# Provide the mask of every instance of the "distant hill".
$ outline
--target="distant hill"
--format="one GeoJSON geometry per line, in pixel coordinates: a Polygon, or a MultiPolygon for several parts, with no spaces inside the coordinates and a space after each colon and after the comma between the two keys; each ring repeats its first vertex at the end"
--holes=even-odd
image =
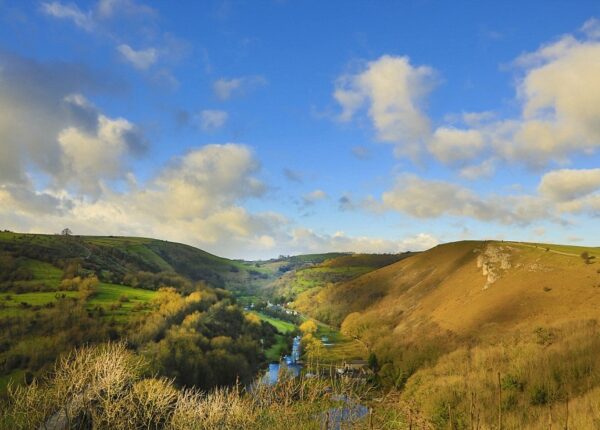
{"type": "Polygon", "coordinates": [[[313,295],[331,283],[337,283],[347,281],[369,272],[396,262],[413,254],[410,253],[398,254],[363,254],[341,253],[303,255],[284,258],[270,263],[266,266],[280,274],[277,278],[266,284],[263,293],[284,301],[293,301],[299,295],[309,290],[313,295]]]}
{"type": "Polygon", "coordinates": [[[126,276],[141,272],[158,273],[172,273],[185,277],[192,281],[203,281],[213,287],[235,289],[242,289],[265,277],[260,270],[245,263],[219,257],[188,245],[147,238],[102,236],[71,236],[15,233],[9,232],[0,232],[0,254],[42,262],[64,269],[71,264],[79,265],[79,270],[95,273],[101,281],[123,283],[126,276]]]}

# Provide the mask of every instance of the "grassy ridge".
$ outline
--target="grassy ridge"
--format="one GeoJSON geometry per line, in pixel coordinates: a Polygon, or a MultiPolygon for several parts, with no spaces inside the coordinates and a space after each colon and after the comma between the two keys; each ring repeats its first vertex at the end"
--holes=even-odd
{"type": "Polygon", "coordinates": [[[485,242],[466,241],[443,245],[345,282],[334,284],[302,294],[295,304],[299,310],[341,327],[343,333],[356,337],[377,355],[381,368],[378,376],[390,386],[404,389],[402,399],[413,403],[429,418],[436,428],[469,428],[470,413],[477,414],[483,428],[493,428],[498,419],[498,372],[503,391],[502,408],[507,428],[536,428],[536,422],[547,424],[550,413],[556,423],[567,419],[555,410],[563,410],[567,397],[579,414],[572,412],[570,428],[596,428],[589,417],[600,397],[600,382],[596,358],[598,353],[598,310],[600,306],[600,260],[580,257],[586,251],[588,256],[598,256],[598,248],[493,241],[485,242]]]}
{"type": "Polygon", "coordinates": [[[56,266],[64,265],[75,261],[82,269],[98,275],[102,281],[113,283],[121,283],[126,274],[142,271],[153,273],[166,272],[173,272],[195,281],[203,281],[211,286],[236,290],[240,290],[261,282],[265,275],[257,268],[245,262],[225,259],[187,245],[146,238],[101,236],[69,236],[0,232],[0,253],[8,254],[56,266]]]}

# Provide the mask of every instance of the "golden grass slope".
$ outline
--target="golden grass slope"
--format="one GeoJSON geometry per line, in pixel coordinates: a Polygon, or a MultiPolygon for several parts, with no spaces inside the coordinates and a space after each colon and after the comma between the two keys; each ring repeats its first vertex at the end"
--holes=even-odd
{"type": "MultiPolygon", "coordinates": [[[[330,285],[316,293],[300,296],[295,305],[302,311],[335,324],[340,324],[350,313],[359,312],[352,317],[364,326],[383,327],[406,340],[414,334],[419,336],[449,334],[462,338],[494,333],[510,329],[596,318],[600,315],[600,261],[591,260],[588,265],[579,255],[584,251],[600,258],[599,248],[571,248],[567,250],[549,245],[524,244],[512,242],[480,241],[465,241],[442,245],[341,284],[330,285]]],[[[366,335],[374,331],[362,328],[366,335]]]]}

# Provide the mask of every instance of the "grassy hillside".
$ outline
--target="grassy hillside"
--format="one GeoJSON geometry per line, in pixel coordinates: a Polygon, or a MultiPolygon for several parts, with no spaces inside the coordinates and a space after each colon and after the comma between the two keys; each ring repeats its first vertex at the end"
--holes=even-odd
{"type": "Polygon", "coordinates": [[[319,289],[329,284],[347,281],[374,270],[396,262],[410,255],[410,253],[402,254],[322,254],[310,256],[297,256],[281,262],[278,268],[280,276],[266,286],[263,292],[282,301],[292,301],[299,295],[308,290],[315,292],[319,289]]]}
{"type": "MultiPolygon", "coordinates": [[[[497,393],[500,385],[504,391],[502,409],[507,428],[520,427],[531,428],[536,419],[548,423],[547,414],[554,407],[554,420],[564,418],[564,405],[567,399],[582,413],[600,399],[600,366],[596,358],[600,352],[598,320],[600,304],[600,248],[490,241],[486,242],[461,242],[442,245],[354,279],[302,294],[295,303],[298,310],[342,327],[342,333],[358,339],[377,355],[381,366],[379,374],[387,383],[404,389],[403,399],[416,403],[439,428],[447,428],[451,420],[453,428],[468,428],[470,413],[476,410],[486,429],[498,421],[497,393]]],[[[592,423],[582,415],[570,417],[586,428],[594,428],[592,423]]]]}
{"type": "Polygon", "coordinates": [[[261,270],[243,262],[224,259],[186,245],[144,238],[41,235],[0,232],[0,400],[9,381],[22,382],[45,374],[55,359],[74,347],[127,337],[136,348],[151,355],[155,371],[168,375],[183,384],[193,381],[196,385],[208,387],[233,382],[236,376],[250,379],[263,360],[259,347],[259,338],[266,348],[275,342],[275,329],[265,324],[245,321],[242,310],[235,305],[230,293],[220,288],[226,288],[234,292],[246,291],[267,276],[261,270]],[[194,337],[187,337],[186,344],[177,344],[178,329],[183,330],[197,324],[194,337]],[[194,369],[185,367],[190,363],[179,363],[169,355],[174,351],[194,358],[194,369]],[[227,371],[214,371],[215,366],[226,367],[227,371]],[[214,344],[209,341],[214,337],[219,339],[214,344]]]}
{"type": "Polygon", "coordinates": [[[175,273],[194,281],[203,281],[213,287],[241,290],[258,282],[265,277],[261,270],[243,262],[225,259],[187,245],[152,239],[127,237],[71,236],[28,234],[0,232],[0,256],[11,255],[16,258],[28,259],[29,263],[17,266],[27,273],[28,264],[33,265],[34,270],[54,270],[54,281],[59,276],[56,268],[67,269],[69,265],[75,265],[81,271],[95,274],[103,281],[111,283],[127,283],[125,276],[139,272],[160,273],[175,273]]]}
{"type": "Polygon", "coordinates": [[[462,337],[477,334],[484,327],[497,331],[515,327],[566,321],[574,319],[573,311],[577,310],[576,318],[594,318],[597,314],[597,308],[600,303],[600,261],[596,263],[594,259],[586,262],[580,255],[584,252],[600,258],[600,248],[568,248],[574,252],[566,253],[564,247],[506,242],[458,242],[440,246],[362,276],[348,282],[329,286],[313,296],[304,296],[298,300],[297,307],[326,321],[340,325],[348,314],[359,311],[366,318],[383,319],[397,331],[419,326],[422,337],[424,325],[431,334],[449,332],[462,337]]]}

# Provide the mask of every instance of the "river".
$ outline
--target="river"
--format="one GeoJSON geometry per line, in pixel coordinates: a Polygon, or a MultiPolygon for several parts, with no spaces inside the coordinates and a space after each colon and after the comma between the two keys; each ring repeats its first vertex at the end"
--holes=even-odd
{"type": "Polygon", "coordinates": [[[264,376],[262,382],[271,385],[275,385],[278,381],[281,368],[283,362],[289,372],[291,372],[294,377],[298,377],[302,368],[300,361],[301,352],[300,337],[296,336],[293,340],[292,350],[291,354],[283,357],[282,362],[278,363],[270,363],[269,367],[264,376]]]}

